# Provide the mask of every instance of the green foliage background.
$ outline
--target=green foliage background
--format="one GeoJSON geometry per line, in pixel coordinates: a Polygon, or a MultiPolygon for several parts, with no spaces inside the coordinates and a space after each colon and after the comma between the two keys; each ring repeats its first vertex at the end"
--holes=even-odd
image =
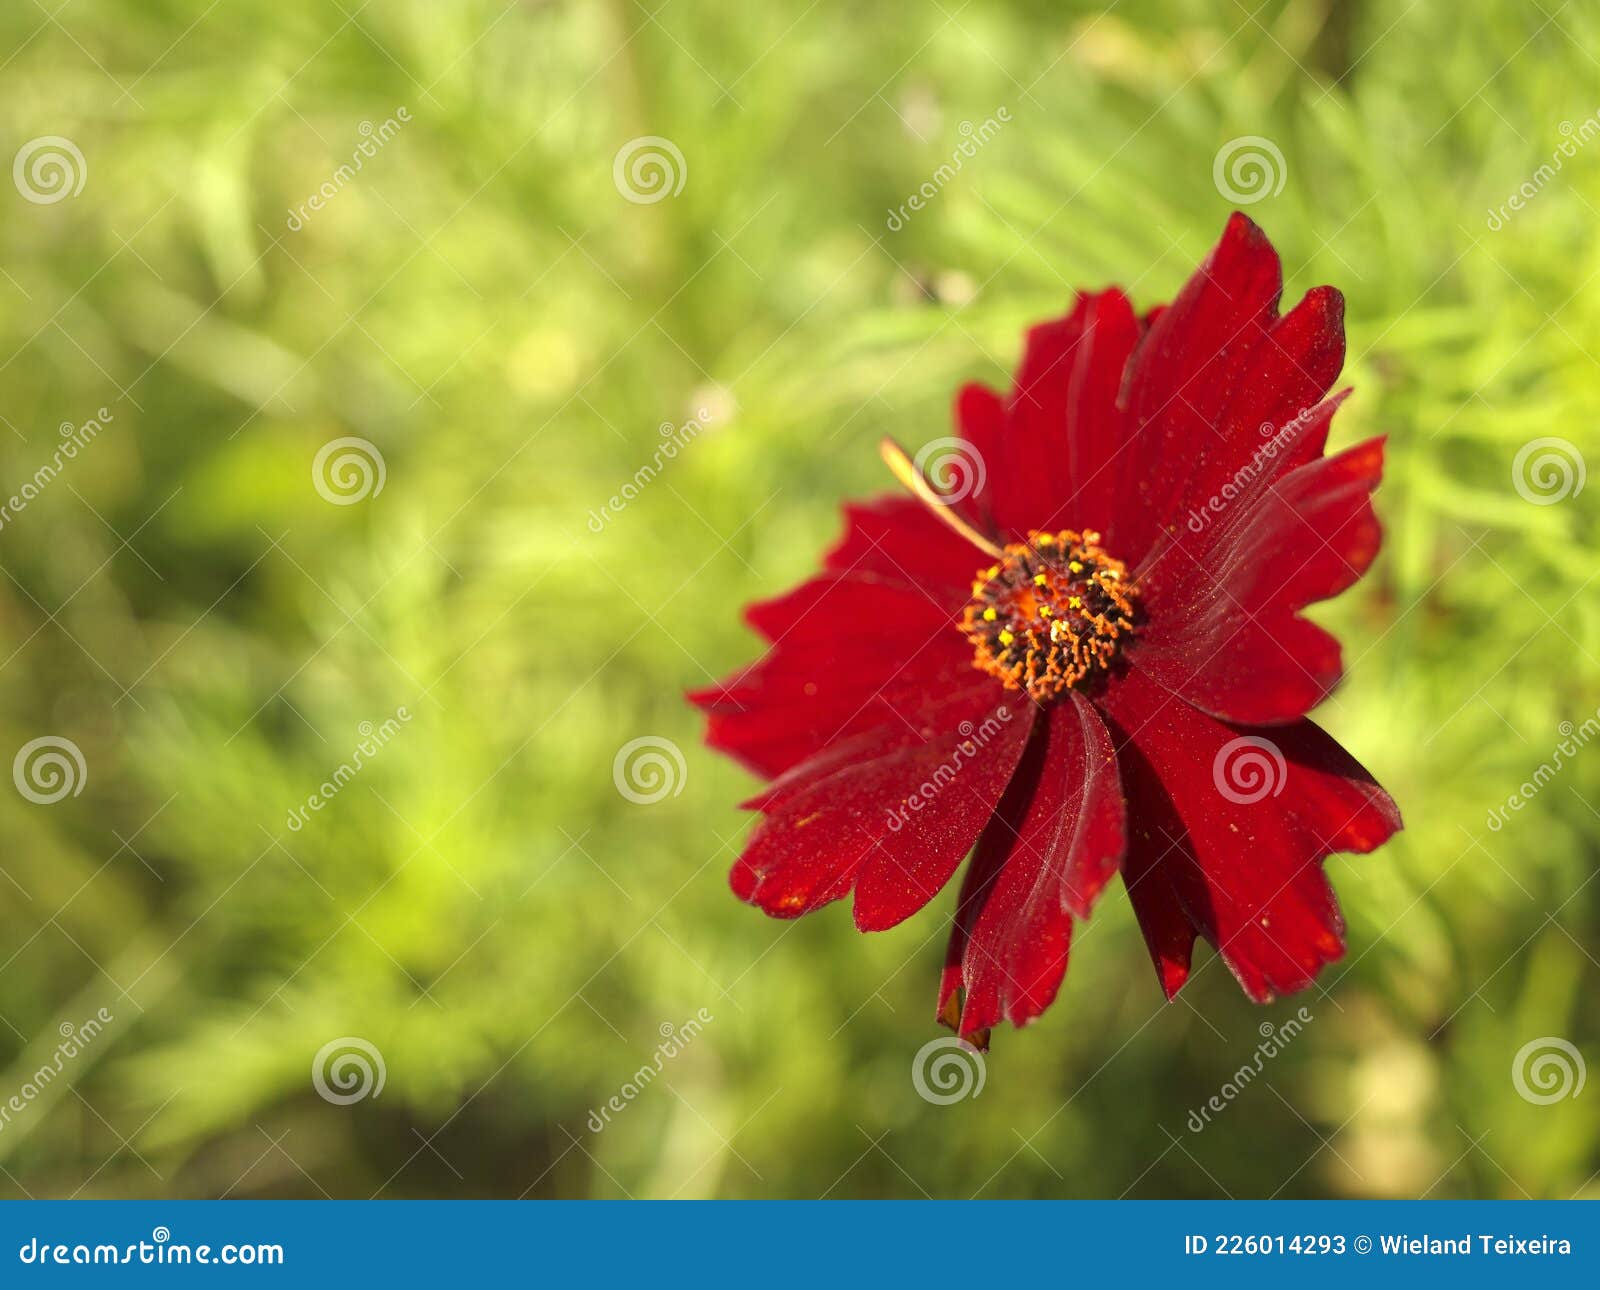
{"type": "Polygon", "coordinates": [[[83,749],[87,785],[53,806],[0,795],[0,1102],[54,1061],[61,1029],[106,1009],[115,1020],[0,1127],[0,1191],[13,1195],[1047,1196],[1594,1195],[1600,1088],[1534,1106],[1512,1084],[1514,1054],[1551,1035],[1600,1060],[1600,891],[1594,884],[1600,749],[1581,752],[1498,832],[1486,819],[1600,703],[1595,490],[1533,506],[1511,484],[1516,451],[1541,435],[1596,450],[1600,144],[1533,175],[1600,105],[1600,17],[1590,5],[1247,1],[812,3],[185,0],[21,2],[0,9],[0,153],[65,135],[86,159],[84,191],[52,205],[0,193],[0,493],[16,489],[56,452],[59,425],[111,413],[106,431],[0,532],[0,754],[52,733],[83,749]],[[1329,281],[1347,294],[1352,385],[1336,441],[1389,433],[1385,553],[1362,586],[1319,613],[1345,640],[1349,680],[1319,714],[1401,802],[1408,831],[1377,855],[1333,860],[1352,951],[1304,997],[1255,1010],[1207,950],[1180,1001],[1164,1005],[1120,890],[1078,939],[1063,996],[1036,1028],[997,1034],[980,1097],[941,1107],[915,1096],[909,1064],[928,1039],[949,899],[893,933],[858,937],[843,906],[791,926],[739,905],[725,889],[749,779],[702,748],[682,694],[754,656],[738,609],[801,578],[837,531],[837,502],[887,486],[873,446],[887,432],[914,446],[949,432],[949,396],[964,378],[1005,382],[1023,326],[1114,280],[1146,305],[1168,298],[1218,235],[1230,207],[1212,181],[1218,148],[1244,134],[1270,138],[1286,160],[1283,190],[1249,207],[1283,252],[1290,296],[1329,281]],[[343,1035],[376,1044],[388,1071],[380,1097],[332,1106],[312,1089],[313,1054],[343,1035]],[[315,453],[339,435],[371,439],[387,465],[381,494],[332,506],[311,485],[315,453]],[[668,137],[686,159],[683,191],[651,205],[622,200],[612,158],[638,135],[668,137]],[[612,786],[617,749],[645,734],[673,740],[687,761],[678,795],[633,805],[612,786]],[[1185,1121],[1302,1004],[1315,1020],[1200,1134],[1185,1121]],[[415,718],[302,830],[286,816],[401,705],[415,718]],[[598,533],[588,518],[700,407],[715,423],[598,533]],[[587,1120],[700,1008],[715,1019],[600,1133],[587,1120]],[[1012,119],[898,232],[885,219],[1002,106],[1012,119]],[[287,217],[402,106],[412,119],[298,232],[287,217]],[[1495,231],[1488,214],[1529,181],[1536,194],[1495,231]]]}

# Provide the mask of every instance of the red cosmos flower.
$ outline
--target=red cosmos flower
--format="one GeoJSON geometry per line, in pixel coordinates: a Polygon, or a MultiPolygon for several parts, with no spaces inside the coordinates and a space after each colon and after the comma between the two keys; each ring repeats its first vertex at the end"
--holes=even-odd
{"type": "Polygon", "coordinates": [[[1119,870],[1167,997],[1185,984],[1197,934],[1213,944],[1252,1000],[1300,989],[1343,951],[1343,922],[1321,861],[1332,852],[1371,852],[1402,826],[1395,804],[1348,752],[1304,716],[1341,678],[1339,644],[1299,611],[1352,585],[1373,561],[1381,535],[1369,498],[1382,473],[1382,439],[1324,457],[1328,422],[1347,391],[1324,401],[1344,360],[1342,296],[1321,286],[1280,317],[1281,264],[1254,223],[1235,213],[1218,245],[1170,305],[1138,317],[1120,289],[1081,295],[1067,316],[1031,329],[1010,397],[970,384],[956,398],[958,479],[923,470],[886,442],[885,458],[914,495],[846,506],[847,530],[814,579],[746,613],[772,646],[762,660],[690,698],[709,714],[708,742],[772,782],[744,805],[764,814],[730,876],[736,895],[777,917],[797,917],[854,892],[854,921],[864,932],[892,927],[928,904],[972,851],[956,907],[938,1004],[938,1018],[981,1045],[1002,1017],[1023,1026],[1051,1004],[1065,973],[1072,930],[1119,870]]]}

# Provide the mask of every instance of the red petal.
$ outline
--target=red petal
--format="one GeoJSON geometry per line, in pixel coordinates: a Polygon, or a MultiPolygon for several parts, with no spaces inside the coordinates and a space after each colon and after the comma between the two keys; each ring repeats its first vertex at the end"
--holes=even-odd
{"type": "Polygon", "coordinates": [[[867,574],[816,577],[784,596],[750,608],[751,623],[776,642],[764,659],[718,684],[690,694],[688,698],[709,713],[707,745],[726,752],[760,775],[775,776],[816,755],[831,743],[885,725],[901,726],[940,697],[978,682],[969,646],[956,628],[952,612],[931,600],[927,591],[867,574]]]}
{"type": "Polygon", "coordinates": [[[1053,515],[1049,526],[1107,531],[1117,506],[1121,453],[1125,446],[1125,419],[1117,405],[1125,367],[1143,332],[1128,299],[1116,289],[1082,298],[1083,329],[1067,391],[1067,406],[1070,494],[1053,515]]]}
{"type": "Polygon", "coordinates": [[[824,558],[824,568],[830,571],[868,573],[923,588],[953,608],[959,608],[969,598],[974,574],[992,561],[928,511],[925,505],[910,497],[889,494],[865,503],[845,505],[846,532],[824,558]]]}
{"type": "Polygon", "coordinates": [[[1070,314],[1029,330],[1013,389],[1002,410],[991,391],[969,386],[958,403],[958,417],[965,436],[984,457],[988,478],[983,502],[988,522],[1005,537],[1018,540],[1031,530],[1097,526],[1116,492],[1116,471],[1108,466],[1123,445],[1117,398],[1127,361],[1139,338],[1141,328],[1126,297],[1117,289],[1079,296],[1070,314]]]}
{"type": "Polygon", "coordinates": [[[1382,533],[1369,498],[1382,476],[1383,439],[1374,439],[1333,457],[1320,459],[1290,471],[1234,525],[1215,550],[1195,557],[1184,542],[1173,544],[1152,573],[1141,579],[1149,625],[1134,653],[1138,666],[1166,687],[1214,716],[1247,724],[1281,723],[1301,717],[1332,690],[1343,674],[1338,641],[1299,615],[1305,606],[1341,592],[1363,575],[1378,550],[1382,533]]]}
{"type": "Polygon", "coordinates": [[[1320,862],[1331,852],[1370,852],[1402,826],[1393,802],[1354,759],[1310,721],[1258,730],[1222,724],[1165,691],[1134,668],[1106,689],[1102,706],[1114,726],[1132,826],[1124,869],[1146,935],[1168,991],[1181,984],[1183,945],[1173,931],[1172,904],[1180,906],[1191,927],[1215,944],[1248,995],[1261,1003],[1309,984],[1320,967],[1343,953],[1343,923],[1320,862]]]}
{"type": "MultiPolygon", "coordinates": [[[[1308,415],[1325,398],[1344,367],[1344,297],[1331,286],[1314,286],[1297,305],[1275,323],[1251,353],[1217,426],[1227,439],[1242,439],[1253,448],[1259,440],[1308,415]]],[[[1293,467],[1322,456],[1323,434],[1303,444],[1293,467]]],[[[1211,494],[1211,481],[1196,476],[1200,499],[1211,494]]]]}
{"type": "Polygon", "coordinates": [[[1169,307],[1156,318],[1129,362],[1123,398],[1133,440],[1122,456],[1118,515],[1108,527],[1109,548],[1130,565],[1137,564],[1175,514],[1191,475],[1210,470],[1210,459],[1219,455],[1229,462],[1224,475],[1250,456],[1257,437],[1252,433],[1248,444],[1230,441],[1217,428],[1223,409],[1256,348],[1276,321],[1282,278],[1278,256],[1261,230],[1243,214],[1232,215],[1218,244],[1169,307]]]}
{"type": "Polygon", "coordinates": [[[993,485],[990,480],[990,471],[1003,467],[1006,414],[1000,395],[985,385],[972,383],[960,388],[955,401],[954,418],[957,428],[981,466],[976,487],[959,508],[964,516],[985,532],[999,532],[993,513],[993,485]]]}
{"type": "Polygon", "coordinates": [[[1004,1017],[1019,1027],[1038,1016],[1053,1002],[1066,970],[1073,915],[1087,919],[1091,905],[1117,867],[1124,847],[1123,803],[1112,743],[1092,704],[1074,692],[1040,722],[1018,771],[980,840],[962,885],[940,990],[939,1015],[953,1019],[952,999],[963,989],[956,1024],[963,1038],[988,1030],[1004,1017]]]}
{"type": "Polygon", "coordinates": [[[897,581],[872,571],[827,572],[771,599],[751,604],[744,615],[751,626],[773,643],[786,639],[814,644],[846,638],[860,626],[878,626],[873,620],[882,620],[891,638],[921,638],[935,629],[953,624],[959,603],[907,582],[897,581]]]}
{"type": "Polygon", "coordinates": [[[825,752],[784,775],[748,804],[766,813],[730,876],[736,894],[777,917],[797,917],[856,889],[855,918],[861,930],[881,930],[907,918],[936,894],[971,847],[1012,775],[1036,709],[1001,691],[994,681],[984,678],[970,690],[929,705],[913,718],[831,745],[825,752]]]}
{"type": "Polygon", "coordinates": [[[1297,468],[1320,459],[1331,420],[1351,391],[1347,388],[1257,442],[1242,463],[1203,496],[1193,489],[1187,496],[1183,513],[1172,518],[1164,536],[1147,555],[1134,574],[1148,591],[1168,580],[1168,570],[1177,570],[1179,580],[1187,563],[1206,562],[1246,523],[1273,488],[1297,468]]]}
{"type": "Polygon", "coordinates": [[[1066,417],[1067,389],[1082,328],[1083,302],[1081,298],[1071,313],[1061,318],[1036,325],[1026,333],[1022,356],[1007,407],[1007,426],[1001,462],[991,483],[996,521],[1009,537],[1046,527],[1055,508],[1066,497],[1069,429],[1066,417]]]}
{"type": "Polygon", "coordinates": [[[1327,418],[1313,415],[1339,375],[1344,360],[1343,298],[1335,288],[1323,286],[1311,290],[1294,309],[1277,319],[1246,359],[1215,426],[1220,442],[1238,449],[1205,454],[1196,463],[1179,511],[1186,516],[1192,507],[1203,507],[1230,482],[1237,485],[1240,464],[1272,452],[1265,465],[1274,476],[1321,456],[1326,437],[1327,418]]]}
{"type": "Polygon", "coordinates": [[[1122,875],[1135,916],[1152,958],[1163,991],[1169,1002],[1188,980],[1196,932],[1187,915],[1169,874],[1160,862],[1162,855],[1161,847],[1151,844],[1148,823],[1136,823],[1133,830],[1140,840],[1138,845],[1131,841],[1122,865],[1122,875]]]}

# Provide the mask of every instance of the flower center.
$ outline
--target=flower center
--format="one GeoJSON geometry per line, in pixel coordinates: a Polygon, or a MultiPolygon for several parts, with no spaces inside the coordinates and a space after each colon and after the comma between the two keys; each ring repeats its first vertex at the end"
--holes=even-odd
{"type": "Polygon", "coordinates": [[[1000,561],[976,575],[972,599],[963,610],[961,629],[975,647],[975,666],[997,677],[1007,688],[1025,690],[1036,701],[1049,702],[1071,687],[1082,687],[1110,667],[1125,636],[1133,630],[1136,590],[1128,583],[1125,566],[1098,547],[1098,532],[1065,530],[1054,533],[1030,532],[1025,542],[1005,545],[1000,561]]]}

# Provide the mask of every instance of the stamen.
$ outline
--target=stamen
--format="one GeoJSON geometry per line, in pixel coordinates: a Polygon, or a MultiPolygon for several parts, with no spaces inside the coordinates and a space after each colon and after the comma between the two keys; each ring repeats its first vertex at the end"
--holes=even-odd
{"type": "Polygon", "coordinates": [[[997,559],[1004,555],[1002,549],[959,516],[945,498],[940,495],[901,447],[890,438],[886,437],[880,441],[880,455],[896,478],[937,517],[983,552],[997,559]]]}
{"type": "Polygon", "coordinates": [[[1053,701],[1069,688],[1083,688],[1109,669],[1126,637],[1134,630],[1136,592],[1124,582],[1125,567],[1099,547],[1098,532],[1064,530],[1056,533],[1029,532],[1027,542],[1006,545],[998,563],[978,573],[977,589],[963,613],[961,628],[975,647],[974,665],[1040,702],[1053,701]]]}

